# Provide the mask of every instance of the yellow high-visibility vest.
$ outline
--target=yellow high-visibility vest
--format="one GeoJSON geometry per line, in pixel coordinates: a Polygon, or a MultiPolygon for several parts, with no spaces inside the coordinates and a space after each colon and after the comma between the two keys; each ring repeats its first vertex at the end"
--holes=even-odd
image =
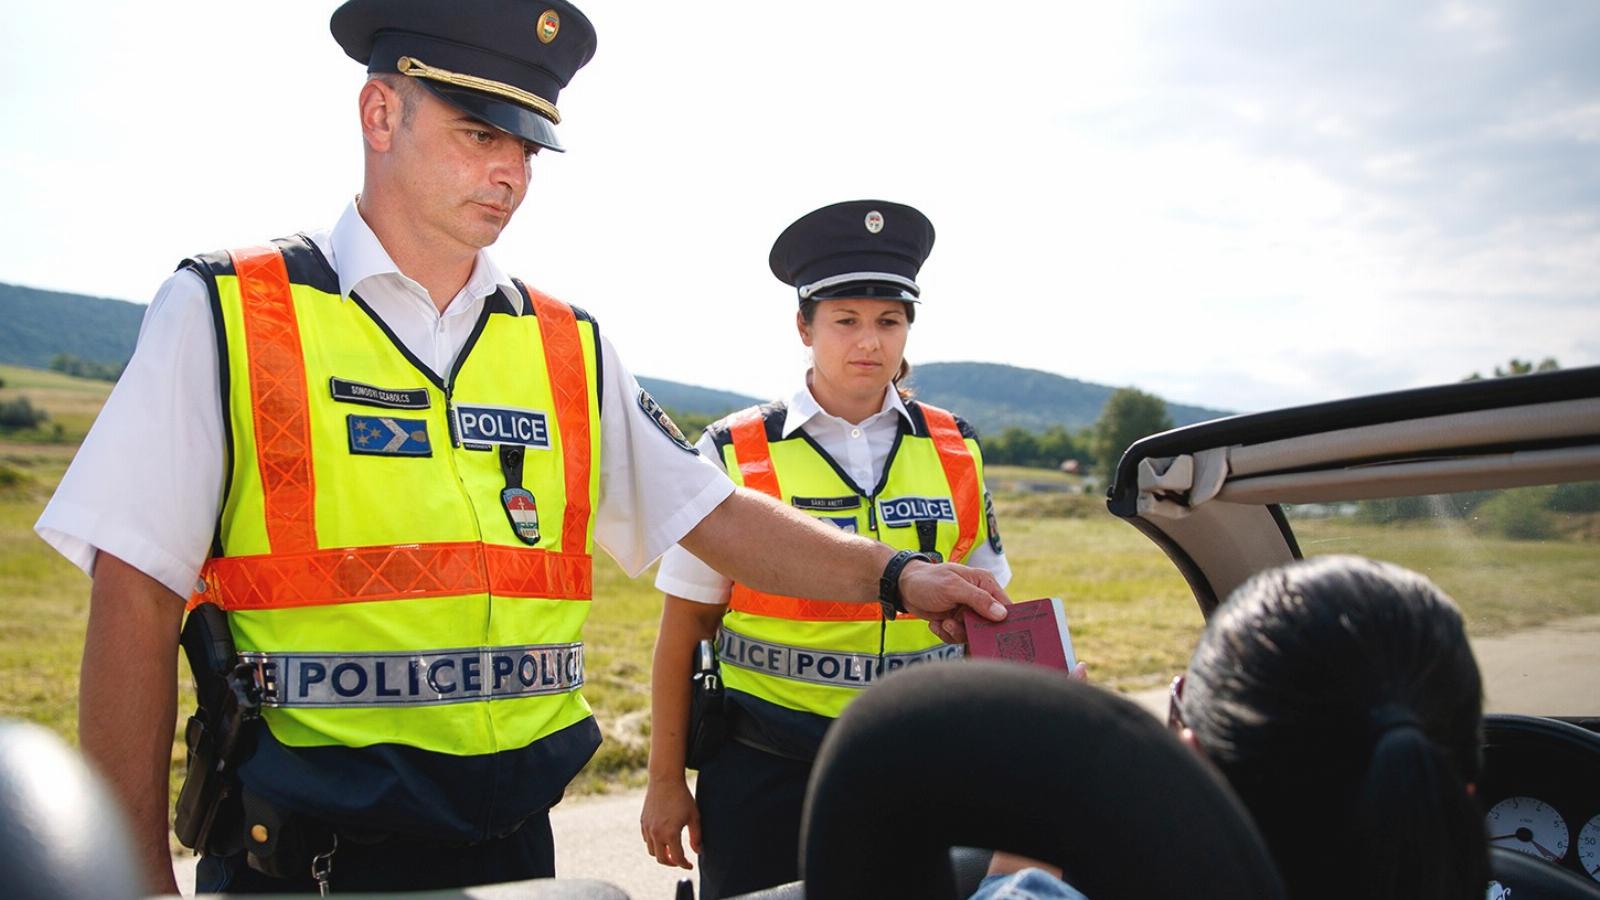
{"type": "Polygon", "coordinates": [[[225,609],[240,658],[253,664],[265,707],[254,751],[239,770],[246,786],[292,809],[363,830],[470,841],[496,836],[551,805],[600,743],[585,699],[582,631],[592,593],[593,516],[599,485],[599,349],[597,328],[588,315],[524,287],[521,310],[506,295],[492,295],[450,374],[434,374],[414,359],[359,297],[341,298],[336,275],[309,239],[299,235],[264,247],[198,257],[187,262],[210,286],[219,343],[229,466],[215,544],[193,603],[212,602],[225,609]]]}
{"type": "MultiPolygon", "coordinates": [[[[870,537],[897,549],[936,551],[946,560],[963,563],[980,541],[988,540],[980,449],[970,429],[952,414],[928,404],[908,401],[911,423],[901,422],[901,432],[886,461],[880,484],[862,492],[802,430],[783,438],[784,404],[770,404],[736,413],[710,428],[728,472],[737,482],[847,530],[870,537]]],[[[724,682],[730,692],[760,701],[740,703],[745,713],[777,720],[771,727],[797,735],[801,743],[813,741],[860,691],[887,673],[906,666],[961,655],[961,646],[944,644],[920,619],[906,615],[882,624],[878,604],[806,600],[761,593],[736,582],[718,641],[724,682]],[[884,655],[880,669],[880,635],[884,655]]]]}

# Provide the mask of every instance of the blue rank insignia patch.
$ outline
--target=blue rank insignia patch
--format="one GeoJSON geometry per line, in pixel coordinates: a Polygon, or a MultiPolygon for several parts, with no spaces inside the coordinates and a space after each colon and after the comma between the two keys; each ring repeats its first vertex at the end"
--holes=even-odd
{"type": "Polygon", "coordinates": [[[521,542],[530,545],[535,545],[539,542],[540,536],[538,511],[535,499],[530,492],[522,488],[508,487],[501,492],[501,499],[513,531],[521,542]]]}
{"type": "Polygon", "coordinates": [[[638,404],[647,417],[655,424],[658,429],[683,450],[698,455],[698,451],[647,390],[641,389],[638,396],[638,404]]]}
{"type": "Polygon", "coordinates": [[[842,517],[826,516],[822,516],[821,519],[831,523],[837,527],[847,532],[854,533],[858,533],[857,520],[852,516],[842,517]]]}
{"type": "Polygon", "coordinates": [[[431,457],[431,443],[428,437],[426,420],[350,414],[347,418],[349,449],[352,454],[390,456],[431,457]]]}

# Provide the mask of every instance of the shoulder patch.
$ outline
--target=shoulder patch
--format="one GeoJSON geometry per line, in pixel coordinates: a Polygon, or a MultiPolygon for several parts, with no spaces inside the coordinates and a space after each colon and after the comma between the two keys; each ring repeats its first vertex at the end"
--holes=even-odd
{"type": "Polygon", "coordinates": [[[987,542],[992,551],[999,556],[1004,553],[991,493],[986,489],[984,493],[984,506],[986,519],[987,537],[987,542]]]}
{"type": "Polygon", "coordinates": [[[698,449],[689,442],[683,433],[648,391],[641,388],[637,400],[639,407],[661,432],[682,449],[690,453],[698,455],[698,449]]]}

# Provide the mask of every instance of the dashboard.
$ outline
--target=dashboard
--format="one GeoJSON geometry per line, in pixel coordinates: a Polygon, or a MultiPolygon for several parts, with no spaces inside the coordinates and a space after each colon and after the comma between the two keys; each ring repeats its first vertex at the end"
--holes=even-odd
{"type": "Polygon", "coordinates": [[[1600,737],[1597,720],[1566,721],[1525,716],[1493,715],[1485,717],[1484,773],[1479,788],[1490,845],[1519,852],[1579,874],[1600,885],[1600,737]]]}

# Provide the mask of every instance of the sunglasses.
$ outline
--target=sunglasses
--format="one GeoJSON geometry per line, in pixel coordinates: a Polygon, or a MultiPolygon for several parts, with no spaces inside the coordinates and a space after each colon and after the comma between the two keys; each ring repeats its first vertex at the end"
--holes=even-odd
{"type": "Polygon", "coordinates": [[[1181,731],[1186,727],[1181,712],[1181,701],[1185,678],[1184,674],[1178,674],[1171,679],[1168,692],[1168,701],[1167,725],[1170,730],[1181,731]]]}

